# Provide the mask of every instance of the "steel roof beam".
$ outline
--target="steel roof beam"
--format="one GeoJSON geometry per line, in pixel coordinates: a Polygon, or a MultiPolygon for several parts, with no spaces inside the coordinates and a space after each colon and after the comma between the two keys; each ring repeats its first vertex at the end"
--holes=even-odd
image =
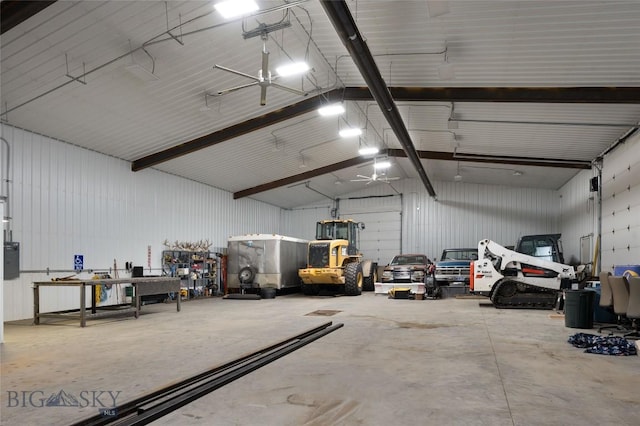
{"type": "Polygon", "coordinates": [[[346,160],[325,166],[299,174],[291,176],[267,183],[233,193],[233,198],[236,199],[247,197],[259,193],[300,182],[346,168],[359,165],[371,161],[371,158],[360,157],[357,157],[346,160]]]}
{"type": "MultiPolygon", "coordinates": [[[[591,169],[591,161],[553,159],[530,157],[488,156],[469,154],[458,154],[450,152],[434,151],[417,151],[417,156],[422,159],[499,164],[550,167],[578,169],[591,169]]],[[[357,157],[284,178],[233,193],[233,198],[237,199],[246,197],[270,190],[305,181],[315,177],[331,173],[349,167],[371,162],[372,158],[357,157]]],[[[381,152],[381,155],[386,155],[390,157],[406,158],[406,153],[400,149],[388,149],[381,152]]]]}
{"type": "MultiPolygon", "coordinates": [[[[537,157],[522,157],[469,154],[435,151],[417,151],[418,154],[421,159],[426,159],[450,161],[471,162],[531,166],[582,169],[587,170],[591,169],[591,161],[558,159],[552,159],[537,157]]],[[[384,153],[390,157],[406,157],[405,151],[398,149],[387,149],[384,153]]]]}
{"type": "MultiPolygon", "coordinates": [[[[388,89],[395,101],[435,101],[458,102],[515,102],[538,103],[597,103],[636,104],[640,103],[640,87],[389,87],[388,89]]],[[[374,98],[367,87],[346,87],[344,91],[344,99],[354,101],[369,101],[374,98]]]]}
{"type": "Polygon", "coordinates": [[[436,193],[417,154],[412,141],[393,98],[364,39],[361,34],[345,1],[321,0],[321,4],[335,29],[365,81],[370,91],[380,108],[388,123],[393,130],[408,158],[417,172],[427,191],[431,197],[435,197],[436,193]]]}
{"type": "MultiPolygon", "coordinates": [[[[504,88],[496,87],[476,88],[462,87],[458,88],[390,87],[389,90],[396,101],[436,101],[459,102],[528,102],[551,103],[640,103],[640,87],[595,87],[573,88],[504,88]]],[[[370,101],[374,99],[368,87],[347,87],[340,89],[335,89],[280,109],[240,123],[133,161],[131,171],[138,171],[217,144],[225,141],[295,117],[315,109],[324,101],[370,101]]]]}
{"type": "Polygon", "coordinates": [[[302,101],[277,110],[245,121],[237,124],[195,139],[149,155],[133,161],[131,167],[132,172],[139,171],[152,166],[213,146],[217,144],[261,129],[274,124],[284,121],[317,109],[328,99],[332,99],[341,94],[342,90],[337,89],[327,93],[309,98],[302,101]]]}
{"type": "Polygon", "coordinates": [[[3,34],[46,8],[57,1],[56,0],[48,1],[36,1],[14,0],[4,0],[0,2],[0,34],[3,34]]]}

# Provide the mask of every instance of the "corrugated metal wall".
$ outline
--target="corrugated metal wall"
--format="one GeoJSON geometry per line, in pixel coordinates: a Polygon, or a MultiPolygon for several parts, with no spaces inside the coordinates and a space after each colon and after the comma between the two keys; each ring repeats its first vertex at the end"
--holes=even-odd
{"type": "Polygon", "coordinates": [[[640,265],[640,135],[637,131],[635,135],[619,146],[604,158],[603,166],[602,185],[602,270],[613,271],[614,265],[640,265]]]}
{"type": "Polygon", "coordinates": [[[583,170],[559,190],[561,211],[560,227],[565,258],[565,262],[573,264],[580,263],[581,241],[583,238],[587,247],[589,261],[593,259],[598,232],[597,228],[598,214],[598,193],[590,191],[590,179],[598,173],[594,171],[583,170]]]}
{"type": "MultiPolygon", "coordinates": [[[[73,254],[84,254],[85,269],[109,270],[116,258],[120,269],[128,261],[148,268],[147,251],[151,246],[151,269],[159,274],[164,239],[171,241],[196,241],[208,239],[216,247],[226,247],[228,236],[247,233],[279,233],[280,208],[248,199],[233,201],[231,193],[154,170],[132,173],[129,163],[10,126],[2,125],[2,135],[11,145],[12,175],[11,208],[13,240],[21,243],[21,271],[53,270],[73,270],[73,254]]],[[[29,318],[32,314],[32,297],[31,282],[69,274],[22,273],[19,279],[5,282],[5,320],[29,318]]],[[[44,289],[42,310],[77,309],[77,289],[54,290],[44,289]]]]}
{"type": "MultiPolygon", "coordinates": [[[[514,245],[520,235],[559,232],[560,205],[558,191],[483,185],[459,182],[433,182],[438,196],[437,202],[429,196],[419,180],[406,180],[390,185],[381,185],[352,194],[340,202],[340,211],[344,213],[362,211],[368,212],[385,211],[397,208],[398,196],[402,193],[402,236],[402,252],[424,253],[431,257],[438,257],[445,247],[476,247],[479,240],[489,238],[505,245],[514,245]],[[380,198],[384,195],[393,195],[393,197],[380,198]],[[368,196],[372,198],[355,199],[368,196]]],[[[331,201],[321,205],[283,211],[283,233],[308,239],[313,239],[316,220],[328,218],[332,205],[331,201]]],[[[376,215],[368,215],[371,221],[376,215]]]]}

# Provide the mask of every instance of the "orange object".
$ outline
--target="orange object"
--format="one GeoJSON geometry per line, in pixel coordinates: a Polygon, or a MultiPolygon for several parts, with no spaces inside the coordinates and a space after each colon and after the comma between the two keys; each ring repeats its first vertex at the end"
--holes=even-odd
{"type": "Polygon", "coordinates": [[[541,269],[535,268],[531,268],[523,267],[522,270],[523,274],[540,275],[544,275],[545,273],[545,271],[541,269]]]}

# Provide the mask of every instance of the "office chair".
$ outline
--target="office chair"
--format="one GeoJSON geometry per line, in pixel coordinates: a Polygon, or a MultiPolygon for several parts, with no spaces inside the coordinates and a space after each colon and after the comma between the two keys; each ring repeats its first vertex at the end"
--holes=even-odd
{"type": "Polygon", "coordinates": [[[627,309],[629,302],[629,286],[626,277],[622,276],[610,276],[608,279],[613,295],[613,304],[614,312],[618,317],[618,330],[626,331],[630,330],[622,323],[626,318],[627,309]]]}
{"type": "Polygon", "coordinates": [[[629,295],[629,299],[626,316],[632,320],[632,324],[633,332],[625,334],[624,337],[640,338],[640,331],[639,327],[640,317],[640,277],[630,277],[628,281],[629,295]]]}
{"type": "MultiPolygon", "coordinates": [[[[599,275],[600,283],[600,288],[601,292],[600,295],[599,306],[610,311],[613,311],[613,295],[609,279],[611,276],[611,272],[605,271],[601,271],[599,275]]],[[[598,329],[599,334],[604,329],[616,329],[620,330],[621,328],[619,324],[607,326],[603,326],[598,329]]]]}

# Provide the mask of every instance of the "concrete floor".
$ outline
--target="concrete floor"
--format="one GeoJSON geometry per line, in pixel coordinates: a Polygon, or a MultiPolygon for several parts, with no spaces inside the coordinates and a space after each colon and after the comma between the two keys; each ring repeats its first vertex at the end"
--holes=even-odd
{"type": "Polygon", "coordinates": [[[296,294],[258,301],[244,300],[202,299],[185,302],[179,314],[173,304],[146,305],[140,318],[91,320],[83,330],[76,321],[34,326],[27,321],[7,324],[2,349],[1,415],[2,425],[64,425],[96,414],[99,403],[90,397],[96,395],[100,403],[111,406],[110,390],[119,404],[325,322],[344,323],[344,327],[158,420],[155,424],[178,425],[568,425],[638,425],[640,417],[640,358],[587,354],[565,342],[570,335],[583,330],[565,328],[563,318],[553,318],[553,311],[503,310],[479,306],[478,299],[396,300],[368,293],[358,297],[307,297],[296,294]],[[63,390],[87,407],[38,407],[41,399],[63,390]],[[327,317],[305,315],[317,310],[339,310],[335,316],[327,317]]]}

